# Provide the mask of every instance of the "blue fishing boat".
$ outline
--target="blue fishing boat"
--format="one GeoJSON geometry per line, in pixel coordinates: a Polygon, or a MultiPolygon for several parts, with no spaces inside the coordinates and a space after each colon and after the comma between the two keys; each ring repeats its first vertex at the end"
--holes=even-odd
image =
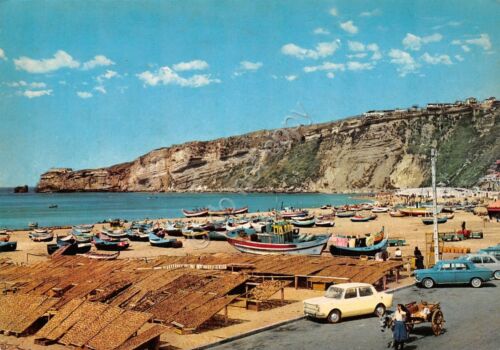
{"type": "Polygon", "coordinates": [[[0,242],[0,252],[11,251],[15,251],[17,248],[17,242],[15,241],[10,241],[6,242],[0,242]]]}
{"type": "Polygon", "coordinates": [[[104,240],[98,237],[94,237],[93,239],[93,243],[97,250],[102,250],[117,251],[122,250],[126,250],[129,246],[129,245],[128,241],[124,240],[115,241],[109,240],[104,240]]]}
{"type": "Polygon", "coordinates": [[[334,256],[359,256],[363,255],[370,256],[375,256],[376,253],[381,252],[386,250],[388,245],[388,238],[384,232],[383,237],[381,241],[375,244],[362,247],[350,247],[333,244],[330,245],[330,253],[334,256]]]}
{"type": "Polygon", "coordinates": [[[315,225],[315,220],[313,219],[309,220],[301,220],[303,221],[297,220],[291,221],[292,225],[296,227],[311,227],[315,225]]]}
{"type": "MultiPolygon", "coordinates": [[[[432,218],[425,218],[421,221],[426,225],[432,225],[434,223],[434,219],[432,218]]],[[[445,217],[441,217],[437,218],[437,222],[438,224],[442,224],[447,222],[448,218],[446,215],[445,217]]]]}
{"type": "Polygon", "coordinates": [[[170,239],[167,239],[159,237],[153,233],[149,233],[149,242],[151,246],[158,247],[173,247],[174,243],[178,240],[174,238],[170,239]]]}

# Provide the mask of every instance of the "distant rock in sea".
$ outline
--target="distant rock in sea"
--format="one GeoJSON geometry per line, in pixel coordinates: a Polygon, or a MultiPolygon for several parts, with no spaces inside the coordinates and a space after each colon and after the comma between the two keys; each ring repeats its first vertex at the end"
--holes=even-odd
{"type": "Polygon", "coordinates": [[[14,188],[14,193],[28,193],[29,189],[27,185],[23,185],[25,186],[18,186],[14,188]]]}

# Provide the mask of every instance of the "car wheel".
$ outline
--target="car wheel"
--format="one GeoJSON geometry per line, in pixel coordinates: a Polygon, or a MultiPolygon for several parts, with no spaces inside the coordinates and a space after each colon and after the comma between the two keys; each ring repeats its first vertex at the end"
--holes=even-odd
{"type": "Polygon", "coordinates": [[[328,316],[328,321],[331,323],[336,323],[340,322],[341,318],[341,314],[339,310],[335,309],[336,310],[332,310],[328,316]]]}
{"type": "Polygon", "coordinates": [[[500,280],[500,270],[498,270],[494,272],[494,278],[498,280],[500,280]]]}
{"type": "Polygon", "coordinates": [[[479,278],[473,278],[471,281],[471,286],[475,288],[477,288],[481,287],[482,283],[482,280],[479,278]]]}
{"type": "Polygon", "coordinates": [[[433,280],[429,278],[425,278],[422,282],[422,284],[425,288],[429,289],[434,287],[434,283],[435,284],[433,280]]]}
{"type": "Polygon", "coordinates": [[[386,308],[384,304],[378,304],[376,307],[374,312],[376,316],[381,317],[385,314],[386,308]]]}

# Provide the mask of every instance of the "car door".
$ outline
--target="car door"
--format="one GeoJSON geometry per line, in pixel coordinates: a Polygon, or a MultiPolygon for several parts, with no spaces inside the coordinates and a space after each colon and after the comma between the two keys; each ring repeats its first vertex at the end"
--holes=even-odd
{"type": "Polygon", "coordinates": [[[481,256],[473,256],[467,259],[475,265],[479,267],[484,267],[483,260],[481,256]]]}
{"type": "Polygon", "coordinates": [[[434,274],[435,278],[435,282],[439,284],[446,283],[454,283],[455,279],[454,276],[454,272],[451,263],[442,263],[440,266],[438,271],[434,274]]]}
{"type": "Polygon", "coordinates": [[[497,260],[496,260],[492,257],[486,255],[482,257],[483,262],[482,266],[493,271],[499,270],[500,269],[500,265],[497,260]]]}
{"type": "Polygon", "coordinates": [[[359,315],[360,313],[361,307],[359,302],[358,293],[358,288],[353,287],[351,288],[346,288],[344,295],[344,301],[343,305],[344,305],[341,311],[343,316],[352,316],[359,315]]]}
{"type": "Polygon", "coordinates": [[[452,265],[454,277],[454,283],[469,283],[472,278],[474,277],[473,274],[474,274],[472,270],[470,269],[469,264],[463,263],[453,263],[452,265]]]}
{"type": "Polygon", "coordinates": [[[358,288],[359,298],[359,306],[360,304],[359,312],[363,314],[368,314],[373,312],[374,311],[377,304],[376,296],[371,286],[363,286],[358,288]]]}

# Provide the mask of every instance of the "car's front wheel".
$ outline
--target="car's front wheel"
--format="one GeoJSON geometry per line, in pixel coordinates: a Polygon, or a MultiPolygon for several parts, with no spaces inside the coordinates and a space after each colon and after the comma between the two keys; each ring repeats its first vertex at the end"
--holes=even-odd
{"type": "Polygon", "coordinates": [[[376,307],[374,312],[376,316],[381,317],[385,314],[386,310],[386,308],[384,304],[378,304],[376,307]]]}
{"type": "Polygon", "coordinates": [[[335,309],[336,310],[332,310],[328,316],[328,321],[331,323],[336,323],[340,322],[341,318],[341,313],[339,310],[335,309]]]}
{"type": "Polygon", "coordinates": [[[477,288],[481,287],[482,283],[482,280],[479,278],[473,278],[470,283],[472,287],[477,288]]]}
{"type": "Polygon", "coordinates": [[[494,272],[494,278],[498,280],[500,280],[500,270],[498,270],[494,272]]]}
{"type": "Polygon", "coordinates": [[[435,283],[434,282],[431,278],[426,278],[422,281],[422,285],[426,288],[428,289],[433,288],[435,283]]]}

